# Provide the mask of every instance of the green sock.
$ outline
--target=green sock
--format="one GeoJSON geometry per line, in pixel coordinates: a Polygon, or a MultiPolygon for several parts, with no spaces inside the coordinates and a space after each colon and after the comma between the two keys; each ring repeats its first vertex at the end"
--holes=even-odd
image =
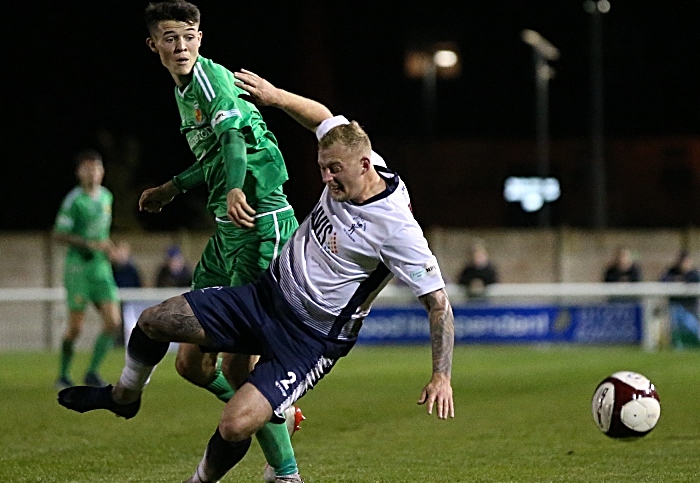
{"type": "Polygon", "coordinates": [[[60,357],[59,373],[59,377],[69,378],[70,368],[72,361],[74,353],[74,341],[64,339],[62,343],[60,357]]]}
{"type": "Polygon", "coordinates": [[[298,468],[287,427],[285,423],[276,423],[268,422],[256,433],[256,437],[268,463],[274,468],[277,476],[281,476],[293,474],[298,472],[298,468]]]}
{"type": "Polygon", "coordinates": [[[114,346],[114,336],[106,333],[101,333],[96,340],[91,361],[87,371],[88,373],[97,372],[99,367],[107,354],[114,346]]]}
{"type": "Polygon", "coordinates": [[[214,380],[208,385],[204,388],[216,396],[220,400],[224,402],[228,402],[233,395],[235,390],[233,390],[220,369],[220,363],[217,363],[216,371],[214,380]]]}
{"type": "MultiPolygon", "coordinates": [[[[265,456],[268,463],[275,469],[275,473],[279,476],[293,474],[298,472],[297,464],[287,428],[285,423],[268,423],[256,433],[256,437],[265,456]]],[[[220,368],[221,360],[218,360],[214,380],[205,388],[223,402],[228,402],[233,395],[234,391],[223,374],[220,368]]]]}

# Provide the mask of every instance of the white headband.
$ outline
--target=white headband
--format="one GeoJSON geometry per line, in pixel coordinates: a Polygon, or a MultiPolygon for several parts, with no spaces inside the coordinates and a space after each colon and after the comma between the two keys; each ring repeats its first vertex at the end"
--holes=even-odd
{"type": "Polygon", "coordinates": [[[316,129],[316,136],[319,141],[332,129],[340,125],[350,124],[350,122],[345,116],[339,115],[326,119],[320,123],[316,129]]]}
{"type": "MultiPolygon", "coordinates": [[[[346,117],[339,115],[323,120],[316,129],[316,136],[319,141],[332,129],[338,126],[350,124],[350,122],[346,117]]],[[[386,167],[386,164],[383,158],[372,150],[370,160],[372,164],[386,167]]]]}

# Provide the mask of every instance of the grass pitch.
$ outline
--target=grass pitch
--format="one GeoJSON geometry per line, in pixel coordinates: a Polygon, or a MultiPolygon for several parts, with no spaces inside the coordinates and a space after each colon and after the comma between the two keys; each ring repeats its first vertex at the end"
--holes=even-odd
{"type": "MultiPolygon", "coordinates": [[[[453,371],[456,419],[442,422],[425,414],[425,408],[414,404],[430,375],[430,347],[358,347],[335,367],[332,373],[299,402],[308,419],[293,440],[297,456],[306,483],[329,482],[681,482],[700,481],[700,388],[700,351],[645,353],[635,348],[457,346],[453,371]],[[662,414],[658,427],[646,437],[630,443],[612,440],[599,433],[591,417],[590,399],[598,382],[617,370],[632,370],[645,374],[656,384],[661,400],[662,414]]],[[[129,422],[102,411],[80,415],[57,405],[53,386],[58,355],[43,353],[4,353],[0,357],[0,482],[181,482],[192,474],[216,425],[222,406],[213,396],[178,379],[171,355],[159,366],[145,394],[141,413],[129,422]]],[[[222,482],[261,482],[264,461],[256,442],[244,459],[222,482]]],[[[102,375],[116,381],[124,356],[117,352],[109,356],[102,375]]],[[[75,375],[87,365],[88,354],[78,354],[75,375]]]]}

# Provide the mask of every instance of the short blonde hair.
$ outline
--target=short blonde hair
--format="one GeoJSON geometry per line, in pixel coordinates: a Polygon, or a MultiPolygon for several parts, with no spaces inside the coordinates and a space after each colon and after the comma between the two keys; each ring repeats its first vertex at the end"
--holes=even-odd
{"type": "Polygon", "coordinates": [[[318,146],[319,150],[327,149],[334,145],[339,144],[353,151],[366,152],[368,155],[371,151],[371,144],[368,135],[356,121],[351,121],[350,123],[337,126],[328,131],[320,140],[318,146]]]}

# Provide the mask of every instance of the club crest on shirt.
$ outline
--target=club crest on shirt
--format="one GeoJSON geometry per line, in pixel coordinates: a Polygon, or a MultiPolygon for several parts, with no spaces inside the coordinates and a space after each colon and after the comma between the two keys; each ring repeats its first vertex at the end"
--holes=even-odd
{"type": "Polygon", "coordinates": [[[196,125],[201,125],[204,121],[204,117],[202,111],[199,106],[199,104],[195,102],[194,105],[194,121],[196,125]]]}
{"type": "Polygon", "coordinates": [[[356,241],[353,235],[356,231],[360,230],[361,231],[365,231],[367,223],[364,219],[358,216],[355,216],[351,225],[350,228],[344,228],[343,230],[354,243],[356,241]]]}

